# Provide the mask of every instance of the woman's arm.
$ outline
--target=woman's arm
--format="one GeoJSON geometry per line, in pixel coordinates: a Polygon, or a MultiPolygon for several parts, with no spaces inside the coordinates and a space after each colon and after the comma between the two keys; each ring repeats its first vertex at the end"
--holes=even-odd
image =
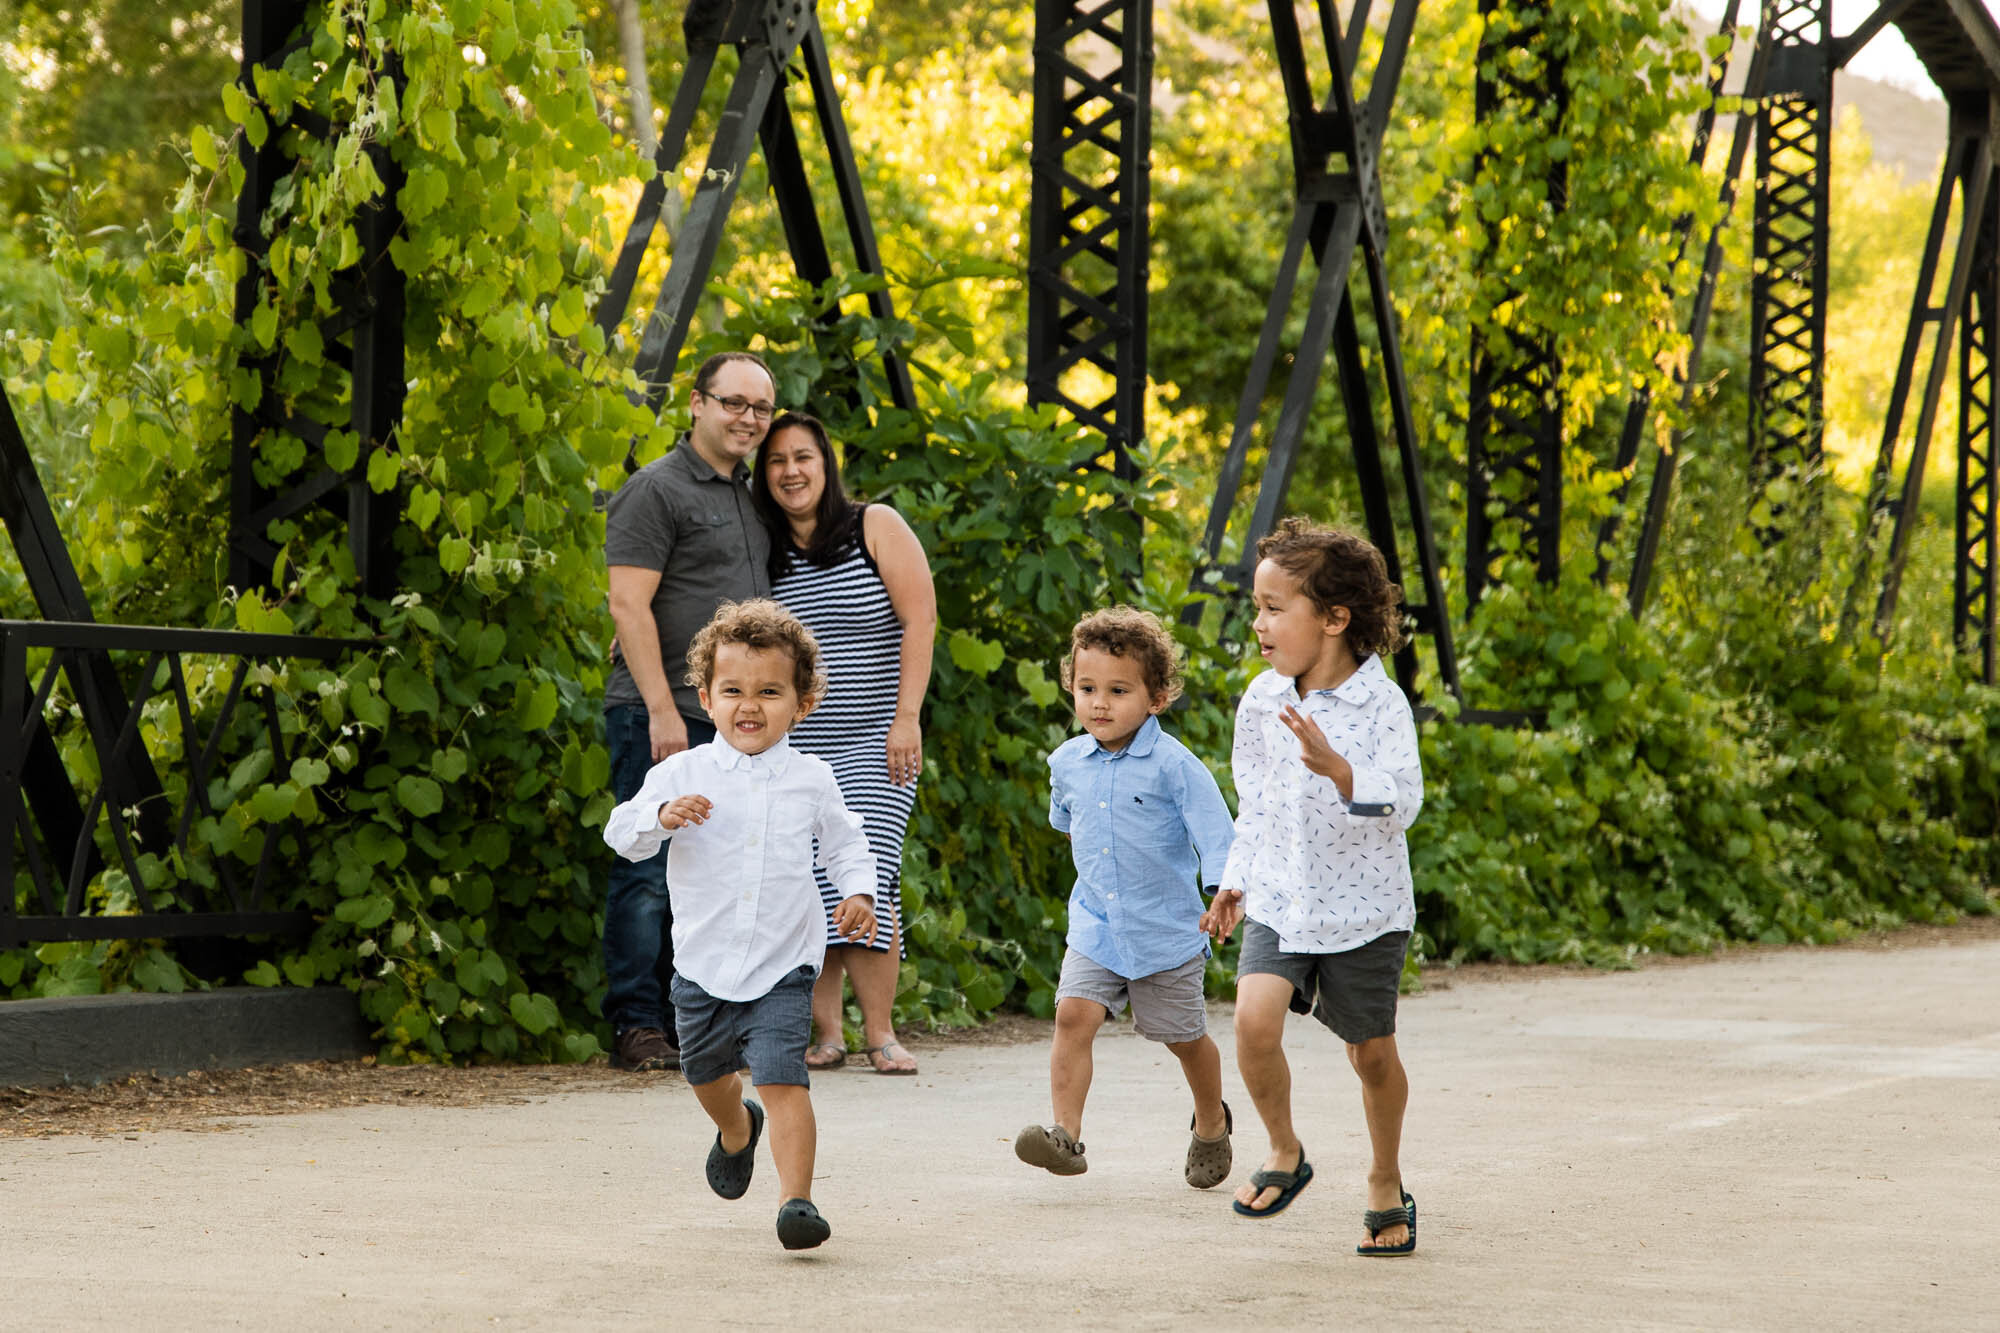
{"type": "Polygon", "coordinates": [[[899,785],[914,784],[922,766],[920,711],[929,684],[937,625],[936,594],[925,551],[907,522],[889,506],[871,503],[864,514],[864,540],[882,578],[895,613],[903,629],[896,708],[886,744],[886,760],[891,781],[899,785]]]}

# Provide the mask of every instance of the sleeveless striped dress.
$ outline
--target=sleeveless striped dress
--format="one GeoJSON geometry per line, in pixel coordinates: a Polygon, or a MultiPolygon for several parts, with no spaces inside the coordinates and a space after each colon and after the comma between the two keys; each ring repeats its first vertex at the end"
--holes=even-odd
{"type": "MultiPolygon", "coordinates": [[[[885,750],[887,733],[895,715],[903,631],[874,560],[866,549],[861,518],[857,515],[852,542],[828,567],[814,567],[793,551],[783,573],[773,581],[772,596],[808,626],[818,642],[830,687],[822,703],[793,729],[788,739],[802,752],[822,758],[833,767],[845,804],[863,820],[864,832],[877,861],[876,934],[865,947],[886,952],[898,935],[900,919],[899,886],[902,845],[915,798],[915,786],[898,786],[889,780],[885,750]]],[[[827,944],[848,945],[831,927],[831,912],[841,899],[821,869],[815,874],[828,916],[827,944]]]]}

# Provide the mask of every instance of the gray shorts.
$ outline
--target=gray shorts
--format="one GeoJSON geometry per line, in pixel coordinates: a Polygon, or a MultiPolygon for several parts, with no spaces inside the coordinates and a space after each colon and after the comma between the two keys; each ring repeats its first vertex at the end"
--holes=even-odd
{"type": "Polygon", "coordinates": [[[808,964],[788,973],[765,994],[749,1001],[722,1001],[676,973],[669,988],[681,1050],[681,1069],[691,1086],[715,1081],[747,1065],[753,1084],[810,1085],[804,1057],[811,1028],[811,998],[817,974],[808,964]]]}
{"type": "Polygon", "coordinates": [[[1265,974],[1283,977],[1293,984],[1292,1011],[1311,1014],[1346,1043],[1355,1044],[1394,1033],[1399,984],[1410,931],[1392,931],[1351,950],[1328,954],[1288,953],[1281,949],[1277,932],[1259,922],[1244,920],[1237,976],[1265,974]]]}
{"type": "Polygon", "coordinates": [[[1153,1041],[1176,1044],[1200,1039],[1207,1032],[1203,982],[1207,959],[1206,952],[1179,966],[1135,979],[1127,979],[1105,968],[1072,947],[1066,951],[1056,994],[1058,1001],[1072,996],[1098,1003],[1114,1018],[1129,1004],[1137,1033],[1153,1041]]]}

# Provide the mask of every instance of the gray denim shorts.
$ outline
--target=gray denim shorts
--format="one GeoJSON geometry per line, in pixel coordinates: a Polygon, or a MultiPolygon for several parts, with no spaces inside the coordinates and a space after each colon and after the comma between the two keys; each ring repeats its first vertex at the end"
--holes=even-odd
{"type": "Polygon", "coordinates": [[[1292,1011],[1311,1014],[1346,1043],[1355,1044],[1394,1033],[1399,984],[1410,931],[1391,931],[1351,950],[1328,954],[1288,953],[1281,949],[1277,932],[1259,922],[1244,920],[1237,975],[1266,974],[1284,977],[1293,985],[1292,1011]]]}
{"type": "Polygon", "coordinates": [[[1113,1018],[1130,1006],[1137,1034],[1154,1041],[1177,1044],[1198,1039],[1207,1032],[1203,985],[1207,952],[1179,966],[1139,978],[1127,979],[1105,968],[1071,947],[1062,965],[1056,999],[1075,997],[1101,1004],[1113,1018]]]}
{"type": "Polygon", "coordinates": [[[804,1057],[811,1028],[811,998],[817,974],[808,964],[788,973],[765,994],[749,1001],[722,1001],[676,973],[669,988],[680,1042],[682,1072],[691,1086],[715,1081],[747,1065],[754,1085],[776,1084],[810,1086],[804,1057]]]}

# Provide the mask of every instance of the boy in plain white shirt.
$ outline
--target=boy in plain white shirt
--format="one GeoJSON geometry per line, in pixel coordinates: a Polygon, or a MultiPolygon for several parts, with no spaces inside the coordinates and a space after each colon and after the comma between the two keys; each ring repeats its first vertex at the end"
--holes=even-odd
{"type": "Polygon", "coordinates": [[[830,765],[786,744],[789,729],[815,707],[826,689],[816,643],[806,627],[775,601],[725,603],[689,646],[689,677],[718,732],[715,741],[675,753],[651,769],[637,795],[615,808],[605,826],[605,842],[628,860],[645,861],[666,844],[675,965],[671,988],[684,1074],[719,1133],[705,1164],[708,1183],[724,1199],[746,1194],[767,1113],[782,1200],[776,1230],[785,1249],[805,1249],[824,1243],[831,1229],[809,1198],[817,1139],[805,1059],[814,983],[824,961],[826,918],[813,874],[815,837],[830,880],[847,894],[832,915],[842,936],[861,941],[874,933],[875,863],[858,818],[846,810],[830,765]],[[764,1104],[743,1099],[738,1070],[746,1066],[764,1104]]]}

